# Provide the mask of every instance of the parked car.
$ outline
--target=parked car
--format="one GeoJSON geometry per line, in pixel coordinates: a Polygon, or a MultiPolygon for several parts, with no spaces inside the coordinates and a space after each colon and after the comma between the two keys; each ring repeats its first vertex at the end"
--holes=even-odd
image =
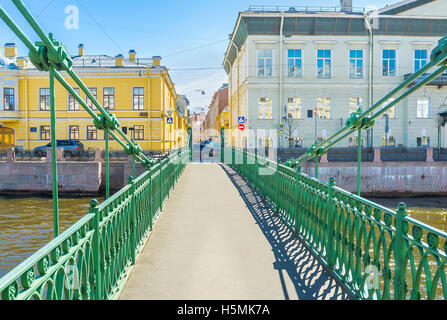
{"type": "MultiPolygon", "coordinates": [[[[84,151],[84,146],[80,141],[74,140],[57,140],[57,143],[56,147],[59,148],[63,148],[64,150],[64,156],[70,156],[68,157],[78,156],[82,155],[84,151]]],[[[33,155],[41,157],[46,156],[46,151],[50,149],[51,147],[51,142],[44,146],[42,146],[36,147],[33,152],[33,155]]]]}

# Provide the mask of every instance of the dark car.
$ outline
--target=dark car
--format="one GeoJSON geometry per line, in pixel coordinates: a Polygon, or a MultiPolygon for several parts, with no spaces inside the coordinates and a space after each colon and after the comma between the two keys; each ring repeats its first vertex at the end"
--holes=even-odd
{"type": "MultiPolygon", "coordinates": [[[[64,156],[68,156],[71,157],[76,156],[80,156],[84,151],[84,146],[80,141],[74,140],[57,140],[57,144],[56,147],[59,148],[63,148],[64,150],[64,156]]],[[[51,147],[51,142],[44,146],[42,146],[36,147],[33,152],[34,156],[39,156],[41,157],[46,156],[46,150],[49,150],[51,147]]]]}

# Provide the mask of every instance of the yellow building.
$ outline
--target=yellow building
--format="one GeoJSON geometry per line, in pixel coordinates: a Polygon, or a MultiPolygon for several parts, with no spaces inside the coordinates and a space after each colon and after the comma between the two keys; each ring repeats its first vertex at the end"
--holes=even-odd
{"type": "MultiPolygon", "coordinates": [[[[166,151],[184,146],[186,141],[188,116],[187,109],[179,111],[176,107],[177,94],[167,68],[161,65],[161,57],[155,57],[151,59],[138,59],[134,50],[130,50],[128,59],[121,55],[114,57],[103,55],[84,55],[84,45],[79,45],[78,55],[73,57],[73,68],[97,98],[99,102],[117,116],[124,132],[138,143],[144,151],[166,151]]],[[[13,44],[5,44],[5,56],[0,58],[0,149],[16,146],[26,150],[47,144],[50,139],[50,106],[48,73],[38,71],[29,61],[28,57],[17,57],[17,47],[13,44]]],[[[55,93],[56,115],[56,131],[57,139],[71,139],[80,140],[87,149],[104,147],[104,132],[96,129],[90,116],[68,92],[56,81],[55,93]]],[[[122,150],[121,146],[113,141],[110,145],[111,150],[122,150]]],[[[65,73],[61,74],[79,92],[74,83],[65,73]]],[[[94,106],[81,91],[81,96],[90,106],[94,106]]]]}

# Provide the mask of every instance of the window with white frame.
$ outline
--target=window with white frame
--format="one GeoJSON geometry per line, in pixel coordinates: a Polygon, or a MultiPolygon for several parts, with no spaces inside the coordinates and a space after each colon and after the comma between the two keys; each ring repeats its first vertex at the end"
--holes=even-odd
{"type": "Polygon", "coordinates": [[[288,76],[291,77],[302,77],[303,75],[303,67],[302,54],[302,50],[300,49],[290,49],[287,51],[288,57],[288,63],[287,67],[288,71],[288,76]]]}
{"type": "Polygon", "coordinates": [[[416,72],[426,65],[428,62],[428,52],[427,50],[417,49],[418,50],[414,50],[414,72],[416,72]]]}
{"type": "Polygon", "coordinates": [[[430,106],[429,99],[427,98],[421,98],[417,99],[417,118],[429,118],[429,112],[430,106]]]}
{"type": "MultiPolygon", "coordinates": [[[[69,110],[72,111],[79,111],[80,109],[80,105],[78,101],[74,98],[74,96],[69,93],[69,99],[68,97],[69,103],[69,110]]],[[[80,89],[78,88],[73,88],[73,89],[77,95],[80,95],[80,89]]]]}
{"type": "Polygon", "coordinates": [[[325,119],[329,119],[330,117],[330,112],[331,98],[318,98],[317,101],[317,117],[320,118],[325,119]]]}
{"type": "Polygon", "coordinates": [[[4,104],[4,110],[7,111],[14,111],[15,107],[15,99],[14,88],[4,88],[3,92],[4,104]]]}
{"type": "MultiPolygon", "coordinates": [[[[384,113],[383,112],[382,116],[384,119],[387,113],[388,115],[388,117],[391,118],[395,118],[395,106],[393,106],[384,113]]],[[[390,98],[390,99],[385,102],[385,103],[380,106],[383,107],[387,105],[395,100],[394,98],[390,98]]]]}
{"type": "Polygon", "coordinates": [[[269,77],[273,75],[273,50],[271,49],[258,49],[257,52],[257,75],[260,77],[269,77]]]}
{"type": "Polygon", "coordinates": [[[302,117],[302,112],[301,114],[302,106],[302,99],[300,98],[288,98],[287,113],[288,120],[289,119],[301,119],[302,117]]]}
{"type": "Polygon", "coordinates": [[[382,52],[382,76],[385,77],[389,77],[396,76],[397,74],[397,59],[396,50],[392,49],[384,49],[382,52]]]}
{"type": "Polygon", "coordinates": [[[362,79],[363,77],[363,50],[349,50],[349,77],[352,79],[362,79]]]}
{"type": "Polygon", "coordinates": [[[318,50],[317,51],[317,77],[320,78],[331,78],[331,50],[327,49],[320,49],[318,50]]]}
{"type": "Polygon", "coordinates": [[[272,119],[272,108],[273,110],[272,102],[272,98],[258,98],[258,119],[272,119]]]}
{"type": "Polygon", "coordinates": [[[363,103],[362,98],[356,97],[351,97],[349,101],[349,112],[348,116],[349,116],[353,113],[358,111],[358,109],[363,107],[363,103]]]}
{"type": "Polygon", "coordinates": [[[420,147],[430,147],[430,138],[427,134],[427,129],[423,128],[425,129],[421,129],[421,136],[419,137],[417,137],[417,146],[420,147]]]}

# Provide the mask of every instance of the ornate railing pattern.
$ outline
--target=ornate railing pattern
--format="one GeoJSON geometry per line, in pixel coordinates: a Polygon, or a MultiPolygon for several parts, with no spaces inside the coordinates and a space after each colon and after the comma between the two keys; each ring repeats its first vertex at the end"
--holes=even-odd
{"type": "Polygon", "coordinates": [[[329,183],[325,183],[291,168],[234,148],[225,152],[232,152],[233,161],[232,166],[272,207],[279,216],[309,247],[353,296],[359,299],[447,299],[446,263],[447,259],[447,233],[436,229],[408,217],[405,204],[400,203],[396,212],[336,187],[333,178],[329,183]]]}
{"type": "Polygon", "coordinates": [[[26,299],[49,299],[53,300],[66,299],[112,299],[117,298],[161,211],[163,206],[175,184],[189,161],[191,151],[186,147],[169,156],[149,169],[135,180],[130,177],[129,182],[125,187],[99,205],[97,200],[91,200],[89,213],[71,227],[23,262],[0,280],[1,300],[26,299]]]}

